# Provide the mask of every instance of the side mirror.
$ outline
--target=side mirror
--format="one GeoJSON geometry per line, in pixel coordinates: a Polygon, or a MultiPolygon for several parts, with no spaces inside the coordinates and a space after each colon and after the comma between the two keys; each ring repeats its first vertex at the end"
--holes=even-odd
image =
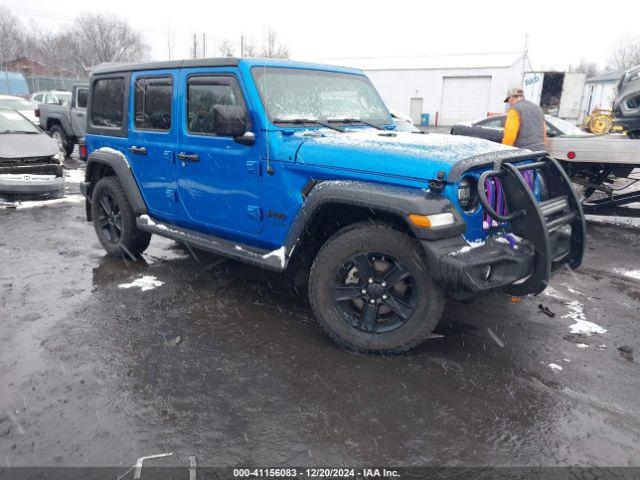
{"type": "Polygon", "coordinates": [[[235,105],[216,105],[213,107],[214,127],[216,135],[221,136],[240,137],[244,135],[247,130],[247,125],[246,112],[243,106],[235,105]]]}

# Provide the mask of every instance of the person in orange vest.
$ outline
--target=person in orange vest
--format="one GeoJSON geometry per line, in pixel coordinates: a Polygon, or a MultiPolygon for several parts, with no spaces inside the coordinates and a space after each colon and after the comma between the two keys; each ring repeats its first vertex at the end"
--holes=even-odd
{"type": "Polygon", "coordinates": [[[519,88],[515,88],[508,91],[505,101],[511,107],[508,112],[506,118],[502,143],[508,145],[524,148],[534,151],[545,150],[546,136],[546,127],[544,117],[544,113],[541,107],[525,99],[523,90],[519,88]]]}

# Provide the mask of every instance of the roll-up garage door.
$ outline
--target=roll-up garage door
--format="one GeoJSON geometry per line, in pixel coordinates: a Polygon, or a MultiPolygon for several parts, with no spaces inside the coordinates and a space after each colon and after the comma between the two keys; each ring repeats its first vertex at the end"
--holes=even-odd
{"type": "Polygon", "coordinates": [[[485,117],[489,111],[489,107],[491,80],[491,76],[479,76],[477,77],[443,77],[443,83],[442,104],[439,123],[442,125],[452,125],[459,122],[466,122],[476,120],[485,117]]]}

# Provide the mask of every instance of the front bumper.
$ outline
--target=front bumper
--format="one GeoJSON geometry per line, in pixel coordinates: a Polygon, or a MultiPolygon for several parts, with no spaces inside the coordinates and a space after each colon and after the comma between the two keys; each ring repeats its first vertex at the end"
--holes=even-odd
{"type": "Polygon", "coordinates": [[[567,268],[573,269],[580,265],[584,254],[586,229],[581,205],[573,190],[569,179],[558,163],[543,152],[533,152],[524,159],[521,155],[512,159],[501,159],[495,162],[492,170],[487,170],[480,175],[478,194],[483,210],[489,217],[489,234],[483,243],[468,244],[462,236],[436,241],[426,241],[422,243],[427,256],[430,271],[435,280],[447,291],[458,293],[499,290],[515,295],[538,294],[545,289],[552,275],[567,268]],[[545,186],[544,200],[539,200],[533,192],[533,187],[523,174],[534,170],[545,186]],[[530,160],[526,163],[513,164],[514,160],[530,160]],[[504,212],[498,208],[499,204],[507,204],[504,212]],[[500,182],[500,191],[495,188],[496,182],[500,182]],[[493,193],[489,199],[488,192],[493,193]]]}
{"type": "Polygon", "coordinates": [[[65,185],[64,177],[55,177],[51,175],[6,175],[0,175],[0,196],[8,200],[27,199],[52,199],[64,197],[65,185]]]}
{"type": "MultiPolygon", "coordinates": [[[[530,242],[509,235],[489,237],[483,243],[469,244],[461,237],[446,239],[438,241],[422,241],[422,245],[429,260],[432,275],[438,284],[447,292],[463,293],[505,290],[522,283],[531,276],[534,270],[535,249],[530,242]]],[[[552,254],[553,258],[561,258],[570,252],[570,232],[560,230],[550,235],[552,254]]],[[[526,293],[538,293],[533,291],[526,293]]]]}
{"type": "Polygon", "coordinates": [[[488,238],[483,244],[468,244],[462,237],[435,242],[424,241],[422,245],[430,260],[431,272],[437,282],[448,292],[479,292],[499,289],[529,276],[533,269],[534,250],[529,243],[522,241],[512,248],[504,238],[488,238]]]}

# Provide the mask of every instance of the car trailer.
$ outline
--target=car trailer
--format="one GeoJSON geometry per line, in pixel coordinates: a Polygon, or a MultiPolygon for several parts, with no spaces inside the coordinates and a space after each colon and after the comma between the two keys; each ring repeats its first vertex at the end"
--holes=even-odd
{"type": "Polygon", "coordinates": [[[550,155],[559,160],[573,183],[582,187],[578,193],[582,199],[584,214],[640,218],[640,139],[631,138],[623,134],[607,134],[578,139],[571,136],[556,137],[549,151],[550,155]]]}
{"type": "MultiPolygon", "coordinates": [[[[617,192],[628,190],[636,185],[640,188],[640,178],[633,177],[633,171],[628,173],[626,177],[621,177],[619,168],[606,165],[597,173],[592,170],[580,171],[571,176],[572,183],[584,186],[584,192],[582,196],[584,214],[620,216],[640,218],[640,189],[620,193],[617,192]],[[615,179],[625,178],[630,181],[622,188],[615,186],[615,179]]],[[[640,171],[634,174],[640,176],[640,171]]]]}

